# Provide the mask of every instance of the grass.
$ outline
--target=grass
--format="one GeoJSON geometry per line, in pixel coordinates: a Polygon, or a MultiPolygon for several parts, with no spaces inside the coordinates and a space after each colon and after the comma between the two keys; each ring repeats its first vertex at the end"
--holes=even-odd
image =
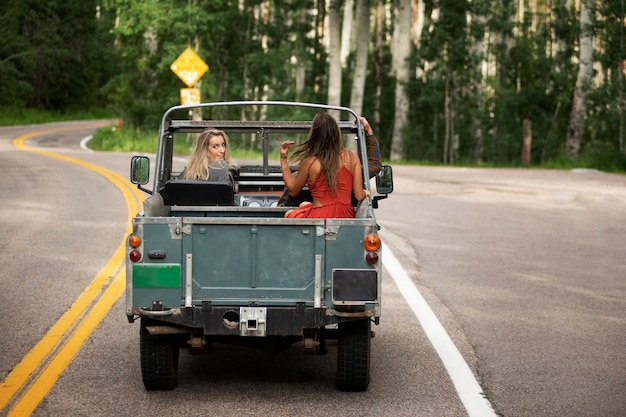
{"type": "MultiPolygon", "coordinates": [[[[618,173],[626,173],[626,155],[607,142],[591,142],[586,144],[578,157],[572,160],[564,155],[540,165],[532,165],[531,168],[559,169],[565,170],[578,169],[593,169],[605,172],[618,173]]],[[[152,132],[146,132],[135,128],[112,126],[97,130],[88,146],[95,151],[127,152],[156,153],[158,143],[156,130],[152,132]]],[[[0,107],[0,126],[7,126],[45,123],[61,121],[117,118],[111,114],[100,109],[61,112],[20,108],[0,107]]],[[[236,159],[258,159],[262,153],[254,150],[243,150],[232,148],[232,157],[236,159]]],[[[443,165],[436,161],[393,161],[397,165],[443,165]]],[[[188,155],[190,151],[189,145],[182,143],[176,143],[175,153],[182,155],[188,155]]],[[[463,167],[497,167],[487,163],[478,165],[464,162],[463,167]]],[[[508,167],[520,167],[520,165],[511,163],[508,167]]],[[[272,157],[279,157],[277,153],[272,157]]]]}
{"type": "Polygon", "coordinates": [[[102,109],[94,109],[70,111],[61,111],[39,110],[23,108],[7,107],[0,107],[0,126],[9,126],[46,123],[64,121],[101,119],[114,118],[116,117],[102,109]]]}
{"type": "MultiPolygon", "coordinates": [[[[147,132],[134,128],[124,128],[120,129],[118,126],[109,126],[111,127],[102,128],[95,132],[92,139],[88,144],[89,148],[96,151],[123,152],[156,153],[158,144],[157,132],[147,132]]],[[[233,147],[231,150],[231,155],[235,160],[240,159],[259,159],[263,154],[259,151],[238,149],[233,147]]],[[[189,155],[191,150],[191,145],[179,142],[175,142],[175,146],[174,153],[180,155],[189,155]]],[[[269,156],[278,159],[278,152],[274,152],[269,156]]]]}
{"type": "Polygon", "coordinates": [[[578,157],[572,160],[564,156],[562,156],[541,166],[545,168],[558,169],[592,169],[604,172],[617,173],[626,173],[626,155],[608,143],[595,141],[586,145],[578,157]]]}
{"type": "MultiPolygon", "coordinates": [[[[125,128],[119,129],[118,126],[109,126],[111,127],[102,128],[96,131],[88,145],[90,149],[98,151],[123,152],[156,153],[158,141],[156,132],[151,135],[138,129],[132,128],[125,128]]],[[[187,149],[182,153],[189,153],[187,149]]]]}

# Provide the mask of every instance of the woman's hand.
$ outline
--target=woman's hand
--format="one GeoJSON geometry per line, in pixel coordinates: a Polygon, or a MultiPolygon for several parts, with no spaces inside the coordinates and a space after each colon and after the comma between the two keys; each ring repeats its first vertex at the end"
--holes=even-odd
{"type": "Polygon", "coordinates": [[[369,123],[365,117],[360,117],[361,124],[362,124],[366,135],[372,135],[373,133],[373,131],[369,123]]]}
{"type": "Polygon", "coordinates": [[[293,141],[286,141],[281,143],[280,148],[280,159],[283,160],[288,158],[289,151],[289,147],[295,144],[295,142],[293,141]]]}

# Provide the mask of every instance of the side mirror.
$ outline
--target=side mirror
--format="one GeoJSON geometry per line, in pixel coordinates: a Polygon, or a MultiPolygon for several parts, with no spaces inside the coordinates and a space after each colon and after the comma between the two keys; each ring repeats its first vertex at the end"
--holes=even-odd
{"type": "Polygon", "coordinates": [[[378,208],[378,201],[388,197],[388,194],[393,192],[393,176],[392,167],[389,165],[383,165],[380,171],[375,178],[376,178],[376,190],[379,195],[373,197],[372,203],[374,208],[378,208]]]}
{"type": "Polygon", "coordinates": [[[380,194],[388,194],[393,192],[393,176],[392,167],[389,165],[383,165],[380,172],[376,175],[376,191],[380,194]]]}
{"type": "Polygon", "coordinates": [[[149,158],[145,156],[133,156],[131,160],[130,177],[130,181],[134,184],[143,185],[147,184],[149,180],[150,162],[149,158]]]}

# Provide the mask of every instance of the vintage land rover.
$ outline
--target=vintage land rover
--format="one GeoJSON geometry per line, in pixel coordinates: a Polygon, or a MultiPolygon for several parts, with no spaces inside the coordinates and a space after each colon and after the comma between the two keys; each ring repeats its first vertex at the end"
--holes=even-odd
{"type": "MultiPolygon", "coordinates": [[[[354,204],[355,219],[293,219],[283,217],[290,207],[278,203],[285,189],[278,158],[279,143],[288,139],[301,144],[306,138],[315,114],[326,111],[337,112],[345,147],[356,150],[362,162],[365,189],[370,190],[367,148],[364,130],[357,114],[349,108],[306,103],[241,101],[209,103],[173,107],[165,112],[160,126],[154,172],[150,176],[150,159],[145,156],[132,156],[130,180],[148,194],[143,209],[133,220],[133,230],[127,239],[126,278],[126,314],[130,323],[140,319],[140,355],[143,383],[147,390],[172,389],[177,383],[179,350],[185,346],[191,353],[206,352],[212,343],[234,344],[275,351],[299,344],[305,354],[322,354],[328,351],[327,340],[336,340],[337,362],[335,386],[344,391],[366,391],[370,378],[370,355],[371,323],[378,324],[381,313],[381,246],[374,209],[393,189],[392,169],[385,165],[376,176],[373,197],[354,204]],[[231,148],[257,149],[258,161],[237,160],[238,165],[229,170],[229,181],[195,181],[179,179],[194,140],[206,128],[217,128],[227,133],[231,148]]],[[[311,197],[306,187],[294,203],[311,197]]]]}

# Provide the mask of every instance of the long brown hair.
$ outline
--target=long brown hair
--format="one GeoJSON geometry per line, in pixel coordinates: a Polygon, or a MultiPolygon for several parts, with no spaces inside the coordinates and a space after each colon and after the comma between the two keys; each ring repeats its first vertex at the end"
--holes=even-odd
{"type": "Polygon", "coordinates": [[[225,149],[224,158],[226,163],[230,166],[236,165],[230,156],[230,150],[228,137],[224,131],[216,129],[210,128],[203,131],[198,138],[194,148],[190,157],[190,160],[185,170],[184,175],[184,179],[192,179],[207,180],[209,177],[209,170],[211,166],[215,161],[211,158],[208,152],[208,148],[210,139],[215,136],[222,136],[225,141],[225,149]]]}
{"type": "Polygon", "coordinates": [[[322,173],[330,190],[335,192],[337,184],[337,178],[341,156],[343,148],[341,133],[339,126],[335,119],[328,113],[318,113],[314,118],[306,141],[298,146],[292,155],[290,159],[294,161],[301,161],[308,157],[314,157],[320,162],[322,169],[322,173]]]}

